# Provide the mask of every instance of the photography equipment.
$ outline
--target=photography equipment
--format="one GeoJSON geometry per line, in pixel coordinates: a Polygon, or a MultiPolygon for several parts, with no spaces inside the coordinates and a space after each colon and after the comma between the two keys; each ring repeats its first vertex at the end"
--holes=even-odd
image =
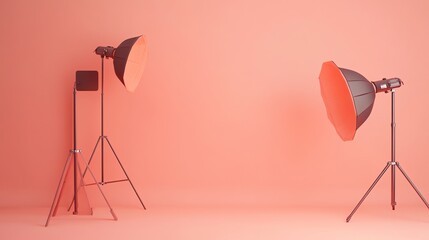
{"type": "Polygon", "coordinates": [[[396,125],[395,118],[395,89],[401,87],[404,83],[398,78],[383,79],[375,82],[371,82],[357,72],[344,68],[340,68],[332,61],[324,62],[319,76],[321,93],[329,119],[334,126],[338,134],[345,142],[353,139],[357,130],[366,120],[369,116],[373,107],[375,98],[375,94],[380,92],[391,93],[391,158],[390,160],[367,191],[355,207],[345,221],[349,222],[354,214],[387,170],[391,167],[391,202],[392,210],[395,210],[396,203],[395,178],[395,171],[397,167],[425,204],[428,209],[429,205],[423,196],[401,166],[395,159],[395,146],[396,134],[395,129],[396,125]]]}
{"type": "Polygon", "coordinates": [[[106,203],[114,220],[118,219],[102,190],[93,173],[84,158],[81,150],[77,148],[76,104],[76,91],[98,91],[98,71],[76,71],[76,78],[73,90],[73,149],[71,149],[65,164],[50,210],[45,226],[47,227],[52,216],[56,216],[62,196],[66,190],[66,185],[71,175],[73,178],[73,196],[68,208],[69,211],[73,205],[73,215],[92,215],[92,209],[89,205],[88,198],[85,189],[84,175],[80,165],[85,167],[85,172],[88,171],[106,203]]]}
{"type": "MultiPolygon", "coordinates": [[[[95,152],[100,144],[101,150],[101,179],[98,183],[103,185],[113,183],[128,181],[141,204],[144,209],[146,208],[131,180],[112,145],[110,141],[106,135],[104,135],[104,59],[112,58],[116,75],[128,91],[133,92],[136,88],[142,76],[147,56],[146,40],[143,35],[137,37],[131,38],[124,41],[116,48],[109,46],[100,46],[95,49],[95,53],[101,56],[101,134],[96,143],[89,160],[88,165],[92,162],[95,152]],[[105,141],[107,142],[109,147],[120,166],[126,177],[125,179],[114,180],[106,181],[105,176],[105,160],[104,155],[105,151],[104,146],[105,141]]],[[[86,172],[84,172],[85,177],[86,172]]]]}

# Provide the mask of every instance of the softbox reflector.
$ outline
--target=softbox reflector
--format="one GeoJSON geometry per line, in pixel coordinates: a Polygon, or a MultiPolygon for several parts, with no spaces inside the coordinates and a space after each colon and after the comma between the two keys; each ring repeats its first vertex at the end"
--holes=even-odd
{"type": "Polygon", "coordinates": [[[331,121],[340,137],[345,141],[353,140],[357,129],[366,121],[372,110],[375,97],[375,92],[374,85],[359,73],[351,70],[337,67],[335,63],[331,61],[323,63],[319,77],[321,93],[326,109],[329,120],[331,121]]]}
{"type": "Polygon", "coordinates": [[[142,76],[144,69],[147,56],[146,40],[143,35],[125,40],[119,45],[115,51],[114,56],[114,65],[115,73],[120,80],[129,92],[133,92],[137,87],[142,76]]]}

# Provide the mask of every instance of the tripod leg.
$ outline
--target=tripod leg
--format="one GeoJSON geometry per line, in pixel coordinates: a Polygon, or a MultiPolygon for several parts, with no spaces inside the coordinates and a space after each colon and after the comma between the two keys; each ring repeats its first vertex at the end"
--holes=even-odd
{"type": "Polygon", "coordinates": [[[391,204],[392,210],[395,210],[396,203],[395,190],[396,189],[395,184],[395,170],[396,164],[392,164],[391,167],[392,167],[391,170],[391,204]]]}
{"type": "Polygon", "coordinates": [[[84,159],[82,154],[80,152],[81,160],[84,164],[86,167],[86,171],[87,169],[93,179],[96,183],[96,185],[98,188],[110,210],[111,214],[115,221],[118,220],[118,219],[115,213],[103,192],[93,173],[84,159]]]}
{"type": "Polygon", "coordinates": [[[348,217],[347,216],[346,222],[349,222],[354,214],[366,198],[378,182],[388,169],[391,166],[389,161],[387,164],[379,175],[367,191],[356,206],[355,207],[348,217]]]}
{"type": "MultiPolygon", "coordinates": [[[[64,185],[66,182],[68,178],[69,172],[70,167],[71,167],[69,163],[69,167],[68,165],[65,175],[65,176],[62,183],[63,185],[63,186],[59,194],[57,201],[57,203],[52,214],[52,216],[56,216],[58,210],[59,204],[59,203],[61,200],[64,189],[64,185]]],[[[68,212],[70,210],[69,208],[68,212]]],[[[71,154],[73,154],[72,152],[71,154]]]]}
{"type": "Polygon", "coordinates": [[[112,146],[112,145],[107,137],[105,137],[111,149],[117,160],[119,164],[126,176],[130,184],[139,200],[144,209],[145,211],[146,209],[146,208],[138,193],[129,177],[117,155],[115,151],[112,146]]]}
{"type": "Polygon", "coordinates": [[[419,196],[429,210],[429,205],[428,203],[420,192],[415,185],[411,180],[410,178],[399,164],[397,161],[397,166],[401,172],[413,188],[419,196]]]}
{"type": "Polygon", "coordinates": [[[45,227],[47,227],[54,210],[54,208],[56,209],[58,205],[59,198],[59,194],[62,190],[62,185],[63,187],[65,177],[68,167],[70,163],[70,159],[72,155],[72,153],[71,151],[67,159],[61,176],[54,198],[47,220],[45,224],[45,227]]]}
{"type": "MultiPolygon", "coordinates": [[[[86,164],[86,167],[82,175],[82,178],[84,178],[89,167],[89,165],[91,162],[93,158],[95,152],[97,148],[99,143],[100,143],[100,139],[103,137],[100,136],[97,141],[95,146],[90,157],[88,164],[86,164]]],[[[70,210],[73,205],[75,201],[74,199],[74,197],[69,205],[68,210],[69,212],[70,210]]],[[[96,182],[97,184],[97,181],[96,182]]]]}
{"type": "Polygon", "coordinates": [[[88,163],[87,165],[86,163],[87,168],[85,170],[83,174],[83,177],[85,177],[87,170],[89,166],[92,161],[94,155],[99,143],[100,143],[100,141],[102,138],[102,136],[99,136],[99,137],[93,150],[89,160],[88,163]]]}
{"type": "MultiPolygon", "coordinates": [[[[85,190],[85,183],[80,164],[77,164],[77,170],[78,174],[77,174],[80,178],[79,185],[75,194],[74,200],[75,204],[78,203],[82,203],[82,200],[88,203],[89,210],[88,208],[85,213],[85,209],[82,207],[80,207],[84,204],[80,204],[74,209],[78,210],[72,214],[84,214],[93,215],[93,211],[90,205],[89,201],[88,196],[85,190]],[[86,197],[84,199],[78,200],[79,199],[79,195],[80,196],[86,197]]],[[[79,150],[80,156],[82,159],[82,154],[79,150]]],[[[85,170],[89,167],[85,164],[86,167],[85,170]]]]}

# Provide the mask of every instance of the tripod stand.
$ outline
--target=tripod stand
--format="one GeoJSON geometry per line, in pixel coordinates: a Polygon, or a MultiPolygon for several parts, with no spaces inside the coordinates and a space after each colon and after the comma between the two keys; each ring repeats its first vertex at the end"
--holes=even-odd
{"type": "MultiPolygon", "coordinates": [[[[72,205],[74,204],[73,214],[76,215],[83,214],[92,215],[92,209],[89,209],[89,211],[83,211],[80,207],[80,202],[78,197],[79,192],[85,186],[82,172],[78,162],[79,158],[85,167],[85,172],[88,171],[93,179],[110,210],[110,212],[114,220],[118,219],[102,190],[97,182],[93,173],[84,159],[81,150],[77,149],[76,130],[76,82],[74,86],[73,99],[73,133],[74,137],[73,142],[73,149],[71,149],[63,170],[56,192],[45,226],[46,227],[48,226],[51,217],[56,215],[67,178],[70,168],[73,167],[73,199],[68,210],[70,210],[72,205]],[[73,156],[73,164],[70,163],[73,156]]],[[[88,201],[87,197],[85,200],[88,201]]]]}
{"type": "MultiPolygon", "coordinates": [[[[101,81],[101,133],[92,152],[91,156],[89,160],[88,165],[89,166],[93,159],[95,153],[100,143],[101,151],[101,181],[97,183],[103,185],[107,184],[128,181],[141,204],[146,211],[146,208],[138,193],[128,175],[125,169],[115,151],[112,145],[107,136],[104,135],[104,59],[106,56],[107,50],[103,50],[105,51],[101,53],[101,65],[102,69],[101,74],[102,74],[101,81]],[[105,140],[107,142],[111,150],[120,166],[126,177],[125,179],[116,180],[110,181],[105,181],[104,170],[104,144],[105,140]]],[[[83,174],[85,177],[86,170],[83,174]]]]}
{"type": "Polygon", "coordinates": [[[429,210],[429,205],[423,196],[398,162],[396,162],[395,155],[395,144],[396,136],[395,129],[396,125],[395,120],[395,90],[393,89],[389,91],[391,91],[391,159],[384,168],[370,187],[355,207],[347,218],[345,222],[349,222],[354,214],[378,182],[389,168],[391,168],[391,202],[392,210],[395,210],[396,202],[395,182],[396,166],[416,192],[420,198],[424,203],[429,210]]]}

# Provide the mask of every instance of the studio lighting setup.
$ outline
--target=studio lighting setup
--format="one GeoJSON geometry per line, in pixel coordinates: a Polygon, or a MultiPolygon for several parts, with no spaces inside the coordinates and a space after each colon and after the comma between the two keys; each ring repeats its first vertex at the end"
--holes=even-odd
{"type": "Polygon", "coordinates": [[[104,59],[112,58],[116,75],[128,91],[134,92],[142,76],[144,69],[147,56],[146,40],[143,35],[137,37],[131,38],[124,41],[116,48],[109,46],[100,46],[95,49],[95,53],[101,57],[101,134],[98,139],[93,150],[88,163],[90,166],[99,145],[101,149],[101,180],[98,182],[102,185],[127,181],[129,182],[134,192],[144,209],[146,208],[131,180],[112,145],[110,141],[106,135],[104,135],[104,59]],[[106,181],[105,176],[105,154],[105,141],[114,155],[126,177],[125,179],[113,180],[106,181]]]}
{"type": "Polygon", "coordinates": [[[92,215],[92,210],[89,204],[88,198],[85,190],[85,186],[96,185],[107,205],[114,220],[118,219],[101,188],[101,185],[122,182],[129,182],[142,207],[146,209],[144,204],[119,158],[110,141],[104,133],[104,59],[113,59],[114,70],[117,77],[129,92],[134,92],[138,85],[143,73],[147,55],[146,41],[144,36],[138,36],[124,41],[116,48],[109,46],[104,47],[100,46],[95,49],[95,54],[101,56],[101,135],[99,136],[88,162],[85,161],[81,150],[77,148],[76,107],[76,91],[98,91],[99,85],[97,71],[77,71],[73,92],[73,149],[71,149],[62,173],[48,217],[45,225],[47,227],[52,216],[56,216],[60,203],[66,207],[67,211],[73,210],[73,215],[92,215]],[[105,142],[107,142],[109,148],[112,152],[120,167],[125,175],[125,179],[106,180],[105,175],[105,142]],[[101,149],[101,179],[97,180],[94,173],[89,167],[99,146],[101,149]],[[84,181],[86,174],[89,174],[93,182],[88,184],[84,181]],[[68,198],[65,194],[67,194],[69,188],[73,188],[73,196],[68,198]],[[74,179],[70,182],[70,176],[74,179]]]}
{"type": "Polygon", "coordinates": [[[354,214],[378,182],[389,168],[391,169],[391,204],[392,210],[395,210],[396,203],[395,188],[395,171],[397,167],[427,207],[429,208],[428,203],[399,163],[395,158],[395,142],[396,138],[395,131],[396,124],[395,119],[395,90],[403,85],[403,82],[398,78],[383,79],[379,81],[371,82],[357,72],[343,68],[339,68],[333,61],[323,62],[319,77],[321,93],[326,109],[328,117],[340,137],[345,141],[353,140],[357,129],[364,123],[371,113],[375,99],[375,95],[380,92],[391,93],[391,158],[390,160],[355,207],[347,218],[346,222],[350,221],[354,214]]]}
{"type": "Polygon", "coordinates": [[[50,221],[51,217],[56,216],[61,202],[62,202],[69,212],[73,207],[73,215],[92,215],[92,208],[90,207],[88,198],[85,190],[84,173],[89,172],[92,179],[94,181],[92,185],[96,185],[107,205],[114,220],[117,220],[116,215],[96,179],[93,173],[85,160],[81,150],[77,148],[77,126],[76,122],[77,118],[76,107],[76,91],[98,91],[98,71],[76,71],[76,78],[73,89],[73,149],[71,149],[65,164],[55,195],[45,226],[46,228],[50,221]],[[64,199],[64,196],[70,188],[74,189],[72,191],[73,196],[69,199],[64,199]],[[85,169],[82,171],[82,165],[85,169]],[[71,176],[72,181],[69,180],[71,176]]]}

